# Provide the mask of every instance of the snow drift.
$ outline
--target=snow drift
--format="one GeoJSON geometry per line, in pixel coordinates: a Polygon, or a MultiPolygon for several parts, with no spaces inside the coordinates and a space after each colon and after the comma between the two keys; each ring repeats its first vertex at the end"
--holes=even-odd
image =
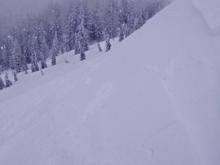
{"type": "Polygon", "coordinates": [[[219,88],[220,62],[219,51],[220,36],[213,34],[201,14],[190,0],[177,0],[153,18],[141,29],[135,33],[122,43],[115,45],[111,52],[104,54],[99,54],[80,64],[75,64],[71,61],[67,64],[62,63],[55,67],[48,69],[44,78],[37,74],[25,77],[10,89],[5,90],[0,93],[0,164],[9,165],[17,164],[22,165],[58,165],[62,164],[67,165],[73,164],[80,165],[125,165],[142,165],[146,164],[155,165],[167,164],[178,165],[218,165],[220,161],[219,155],[220,151],[220,134],[219,107],[220,92],[219,88]]]}

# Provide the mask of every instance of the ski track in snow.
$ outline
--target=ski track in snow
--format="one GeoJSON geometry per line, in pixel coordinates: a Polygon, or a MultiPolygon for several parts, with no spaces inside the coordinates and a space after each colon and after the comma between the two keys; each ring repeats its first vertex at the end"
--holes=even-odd
{"type": "Polygon", "coordinates": [[[108,97],[109,96],[110,96],[113,91],[112,92],[113,88],[113,83],[107,82],[109,83],[103,84],[103,85],[97,92],[94,99],[92,100],[90,104],[89,104],[84,117],[83,116],[83,121],[87,121],[87,119],[93,115],[97,110],[102,110],[104,107],[104,102],[108,97]]]}

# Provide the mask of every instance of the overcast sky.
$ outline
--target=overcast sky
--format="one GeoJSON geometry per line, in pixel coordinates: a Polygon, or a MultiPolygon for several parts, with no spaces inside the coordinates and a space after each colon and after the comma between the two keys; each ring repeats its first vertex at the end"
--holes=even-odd
{"type": "Polygon", "coordinates": [[[27,13],[34,13],[39,11],[46,6],[50,2],[59,2],[70,1],[68,0],[0,0],[0,18],[3,19],[10,19],[8,20],[9,22],[12,18],[13,20],[16,19],[18,17],[27,13]]]}
{"type": "Polygon", "coordinates": [[[23,16],[29,14],[37,13],[46,7],[48,3],[53,2],[60,2],[71,1],[69,0],[0,0],[0,32],[2,28],[3,29],[7,29],[7,27],[15,22],[15,20],[17,20],[23,16]]]}
{"type": "Polygon", "coordinates": [[[3,24],[1,26],[5,26],[11,24],[16,20],[29,13],[31,14],[34,13],[41,11],[42,9],[46,7],[49,2],[62,2],[67,0],[0,0],[0,24],[3,24]]]}
{"type": "Polygon", "coordinates": [[[25,13],[31,13],[36,12],[43,8],[44,7],[49,3],[47,2],[60,1],[64,1],[62,0],[0,0],[0,13],[1,17],[8,17],[12,18],[13,17],[17,17],[24,14],[25,13]]]}

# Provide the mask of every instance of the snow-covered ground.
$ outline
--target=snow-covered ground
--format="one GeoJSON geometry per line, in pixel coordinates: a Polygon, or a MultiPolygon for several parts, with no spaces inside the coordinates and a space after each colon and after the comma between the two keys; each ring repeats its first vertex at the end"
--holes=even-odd
{"type": "Polygon", "coordinates": [[[194,6],[197,10],[198,9],[203,16],[207,24],[213,32],[214,33],[220,33],[220,1],[218,0],[193,0],[194,6]]]}
{"type": "Polygon", "coordinates": [[[39,72],[28,76],[20,75],[20,81],[8,89],[0,91],[0,165],[7,165],[107,165],[207,165],[220,165],[220,154],[220,90],[219,86],[220,64],[220,36],[217,32],[214,36],[198,6],[191,0],[177,0],[154,17],[142,28],[120,44],[115,44],[111,52],[107,53],[98,53],[94,47],[88,54],[88,60],[80,63],[77,56],[73,57],[72,53],[67,54],[59,57],[58,65],[45,70],[45,76],[41,76],[39,72]],[[65,63],[67,58],[70,63],[65,63]]]}

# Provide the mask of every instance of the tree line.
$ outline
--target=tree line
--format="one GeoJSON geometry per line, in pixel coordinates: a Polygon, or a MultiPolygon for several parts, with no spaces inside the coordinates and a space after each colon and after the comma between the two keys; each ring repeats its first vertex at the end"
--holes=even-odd
{"type": "Polygon", "coordinates": [[[12,82],[8,77],[8,72],[12,73],[14,82],[18,81],[17,73],[23,72],[27,73],[41,71],[43,74],[43,69],[48,68],[48,63],[49,61],[51,66],[56,65],[56,57],[60,54],[73,50],[80,55],[80,60],[86,60],[86,53],[89,49],[89,44],[97,44],[97,49],[100,51],[109,51],[111,48],[111,39],[118,37],[120,42],[123,40],[139,28],[158,11],[166,5],[160,1],[141,1],[138,3],[131,0],[108,0],[104,1],[98,0],[93,1],[85,0],[75,0],[67,4],[51,3],[44,11],[37,15],[29,15],[24,19],[23,19],[11,29],[9,33],[2,35],[1,33],[0,44],[0,89],[6,88],[11,86],[12,82]],[[106,43],[104,48],[101,47],[100,42],[104,42],[106,43]]]}

